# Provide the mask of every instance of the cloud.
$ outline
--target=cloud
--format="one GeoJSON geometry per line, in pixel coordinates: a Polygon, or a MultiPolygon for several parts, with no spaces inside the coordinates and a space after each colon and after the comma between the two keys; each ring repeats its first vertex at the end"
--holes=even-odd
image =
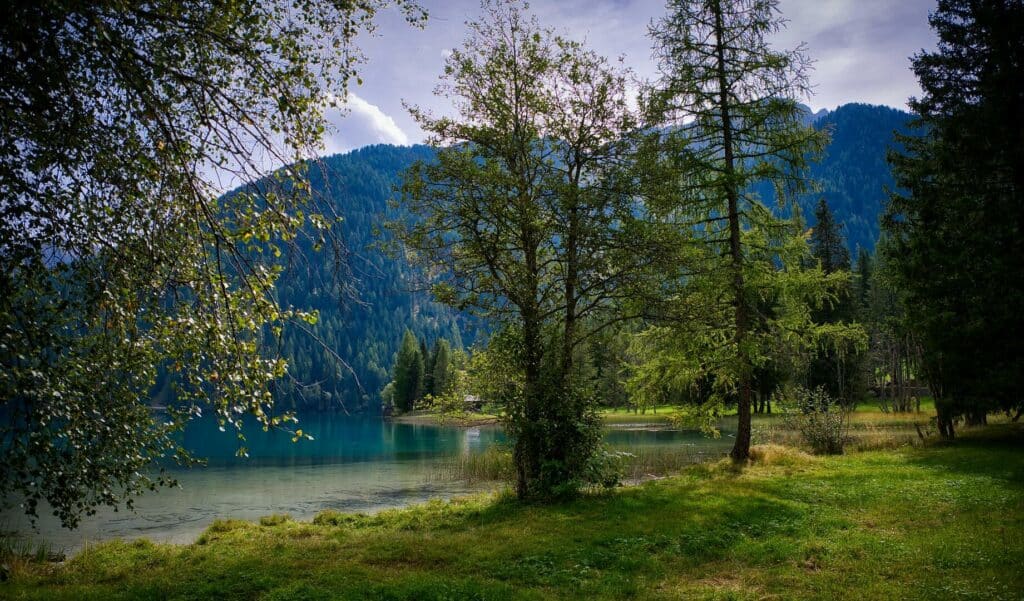
{"type": "Polygon", "coordinates": [[[393,118],[378,107],[354,93],[350,92],[346,100],[337,108],[329,108],[326,112],[329,128],[324,143],[324,153],[329,155],[347,151],[367,145],[381,143],[400,145],[410,145],[410,138],[397,124],[393,118]]]}
{"type": "MultiPolygon", "coordinates": [[[[936,42],[926,19],[936,0],[779,0],[783,17],[790,20],[789,26],[770,40],[778,48],[790,48],[807,41],[811,57],[817,62],[810,76],[816,95],[804,101],[815,109],[832,108],[847,102],[865,102],[903,107],[909,95],[921,93],[907,58],[922,48],[933,48],[936,42]]],[[[423,140],[425,134],[403,108],[402,101],[440,115],[452,114],[451,100],[432,94],[448,52],[466,38],[465,22],[480,16],[480,0],[422,0],[431,14],[424,30],[411,28],[398,10],[380,12],[377,34],[359,40],[369,62],[363,66],[364,84],[358,89],[365,98],[373,99],[378,110],[413,141],[423,140]]],[[[542,23],[576,40],[586,40],[589,47],[612,59],[622,56],[640,79],[657,77],[657,67],[652,57],[652,42],[646,33],[649,22],[666,14],[665,0],[533,0],[532,8],[542,23]]],[[[367,116],[359,116],[364,132],[353,131],[356,125],[339,121],[339,134],[333,151],[386,140],[380,133],[373,135],[367,116]]],[[[355,106],[349,120],[356,121],[355,106]]]]}

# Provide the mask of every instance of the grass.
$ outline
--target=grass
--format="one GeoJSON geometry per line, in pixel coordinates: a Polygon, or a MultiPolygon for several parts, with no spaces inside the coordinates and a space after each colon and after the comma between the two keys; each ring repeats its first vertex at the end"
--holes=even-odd
{"type": "Polygon", "coordinates": [[[500,445],[493,445],[480,452],[463,453],[438,464],[432,473],[428,475],[428,479],[439,481],[466,481],[471,483],[478,482],[499,481],[512,482],[515,475],[511,451],[507,448],[500,445]]]}
{"type": "Polygon", "coordinates": [[[1024,587],[1024,427],[999,425],[968,433],[953,443],[870,451],[838,457],[813,457],[783,445],[765,445],[755,448],[755,464],[740,470],[725,462],[691,466],[677,476],[551,506],[523,505],[499,494],[439,502],[367,516],[324,512],[311,524],[273,517],[262,524],[239,521],[216,521],[196,544],[183,546],[111,542],[88,548],[63,565],[33,564],[16,568],[9,582],[0,584],[0,597],[16,599],[555,599],[578,598],[601,599],[1020,599],[1024,587]]]}
{"type": "MultiPolygon", "coordinates": [[[[26,538],[3,530],[0,534],[0,582],[8,580],[12,572],[30,570],[34,567],[49,562],[55,562],[64,561],[65,555],[57,550],[51,545],[26,538]]],[[[0,588],[0,594],[4,590],[0,588]]]]}
{"type": "MultiPolygon", "coordinates": [[[[674,446],[609,448],[609,452],[618,453],[623,481],[632,483],[655,477],[671,475],[697,463],[708,460],[708,455],[687,445],[674,446]]],[[[461,454],[437,465],[427,479],[434,481],[464,481],[469,483],[490,482],[500,482],[510,485],[514,482],[515,475],[511,450],[501,446],[492,446],[481,452],[461,454]]]]}
{"type": "Polygon", "coordinates": [[[667,406],[655,407],[657,408],[648,409],[642,414],[626,408],[605,408],[600,411],[600,416],[606,425],[610,425],[635,424],[639,423],[646,424],[668,424],[671,420],[671,415],[678,409],[675,407],[667,406]]]}

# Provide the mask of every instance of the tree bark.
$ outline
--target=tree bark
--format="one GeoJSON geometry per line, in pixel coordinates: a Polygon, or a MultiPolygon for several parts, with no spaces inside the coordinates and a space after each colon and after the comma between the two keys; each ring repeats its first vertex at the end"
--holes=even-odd
{"type": "Polygon", "coordinates": [[[936,410],[936,421],[940,436],[944,439],[951,440],[955,439],[954,420],[954,416],[949,403],[943,399],[936,398],[935,404],[936,410]]]}
{"type": "Polygon", "coordinates": [[[714,28],[719,94],[719,116],[721,120],[724,162],[725,191],[728,203],[729,247],[733,271],[733,281],[735,332],[733,341],[737,348],[739,369],[737,407],[738,422],[735,443],[730,455],[734,461],[740,462],[748,460],[751,437],[751,366],[743,348],[748,326],[748,312],[746,304],[739,216],[739,192],[736,177],[730,91],[727,76],[724,49],[724,27],[721,0],[714,0],[712,7],[715,20],[714,28]]]}

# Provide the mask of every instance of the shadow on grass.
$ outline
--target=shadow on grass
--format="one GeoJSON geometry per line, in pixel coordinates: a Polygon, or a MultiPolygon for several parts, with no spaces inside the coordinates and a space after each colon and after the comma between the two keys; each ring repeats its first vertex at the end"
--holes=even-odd
{"type": "Polygon", "coordinates": [[[924,448],[909,454],[913,463],[924,466],[943,469],[955,473],[978,475],[985,475],[997,479],[1004,480],[1017,487],[1024,487],[1024,424],[997,424],[977,429],[965,430],[955,440],[947,442],[937,442],[924,448]]]}

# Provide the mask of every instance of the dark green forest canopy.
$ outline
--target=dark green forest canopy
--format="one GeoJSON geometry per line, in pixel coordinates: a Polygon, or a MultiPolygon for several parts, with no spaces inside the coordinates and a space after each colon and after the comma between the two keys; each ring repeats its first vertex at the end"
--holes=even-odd
{"type": "MultiPolygon", "coordinates": [[[[814,210],[820,198],[826,199],[854,257],[859,247],[873,251],[880,235],[880,216],[883,211],[887,197],[887,190],[896,186],[886,158],[888,151],[896,147],[894,132],[909,133],[912,114],[894,108],[856,103],[849,103],[817,118],[813,127],[830,132],[831,140],[821,160],[810,165],[810,174],[821,189],[800,196],[798,200],[802,215],[809,227],[815,225],[814,210]]],[[[774,203],[774,191],[768,186],[759,186],[757,190],[770,206],[774,203]]]]}

